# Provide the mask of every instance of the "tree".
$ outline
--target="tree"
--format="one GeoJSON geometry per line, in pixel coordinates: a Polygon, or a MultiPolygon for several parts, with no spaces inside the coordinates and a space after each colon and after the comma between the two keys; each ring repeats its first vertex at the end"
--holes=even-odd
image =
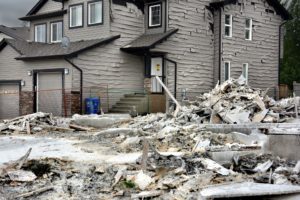
{"type": "Polygon", "coordinates": [[[282,62],[280,73],[280,83],[288,84],[291,89],[294,81],[300,82],[300,0],[291,0],[286,2],[285,2],[293,19],[288,21],[285,26],[286,32],[284,43],[284,56],[282,62]]]}

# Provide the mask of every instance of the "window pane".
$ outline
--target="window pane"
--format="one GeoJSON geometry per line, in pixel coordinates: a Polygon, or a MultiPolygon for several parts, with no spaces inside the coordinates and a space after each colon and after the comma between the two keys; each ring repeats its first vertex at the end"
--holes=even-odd
{"type": "Polygon", "coordinates": [[[161,5],[153,5],[155,6],[151,6],[150,9],[149,18],[150,26],[160,25],[161,23],[161,5]]]}
{"type": "Polygon", "coordinates": [[[230,67],[228,62],[225,62],[224,65],[224,71],[225,69],[224,73],[225,77],[224,76],[225,81],[229,79],[229,75],[230,71],[229,73],[230,67]]]}
{"type": "Polygon", "coordinates": [[[62,22],[58,22],[57,25],[57,41],[61,41],[63,32],[62,29],[63,31],[63,23],[62,22]]]}
{"type": "Polygon", "coordinates": [[[92,3],[89,4],[89,24],[103,23],[102,22],[102,1],[98,2],[92,3]]]}
{"type": "Polygon", "coordinates": [[[250,19],[247,19],[245,20],[246,28],[250,28],[250,19]]]}
{"type": "Polygon", "coordinates": [[[37,25],[35,28],[35,41],[38,42],[46,42],[46,25],[44,24],[42,25],[37,25]]]}
{"type": "Polygon", "coordinates": [[[225,26],[225,36],[230,36],[230,27],[229,26],[225,26]]]}
{"type": "Polygon", "coordinates": [[[50,42],[57,42],[61,41],[62,37],[62,31],[63,27],[62,26],[62,22],[55,22],[57,23],[52,23],[51,26],[52,30],[51,31],[52,35],[51,37],[52,41],[50,42]]]}
{"type": "Polygon", "coordinates": [[[71,27],[82,26],[82,5],[77,5],[79,6],[74,6],[70,8],[70,16],[71,14],[70,20],[71,18],[70,25],[71,27]]]}
{"type": "Polygon", "coordinates": [[[250,31],[249,30],[245,30],[245,37],[246,39],[250,39],[250,31]]]}
{"type": "Polygon", "coordinates": [[[230,15],[225,15],[225,24],[230,25],[231,24],[230,19],[230,15]]]}

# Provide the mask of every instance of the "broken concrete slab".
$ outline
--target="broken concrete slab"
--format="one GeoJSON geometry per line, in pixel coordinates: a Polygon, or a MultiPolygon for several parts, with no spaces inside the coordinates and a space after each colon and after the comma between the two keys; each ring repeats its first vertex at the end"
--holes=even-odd
{"type": "Polygon", "coordinates": [[[250,197],[269,196],[282,195],[293,194],[297,193],[299,199],[300,197],[300,186],[284,185],[263,184],[259,183],[246,182],[244,183],[236,183],[220,185],[210,186],[202,190],[199,195],[199,200],[202,200],[218,198],[225,198],[246,197],[250,197]]]}
{"type": "Polygon", "coordinates": [[[34,181],[37,177],[36,176],[33,172],[29,171],[20,170],[16,170],[14,171],[8,171],[7,174],[9,176],[10,180],[20,182],[30,182],[34,181]]]}
{"type": "Polygon", "coordinates": [[[99,128],[105,128],[113,125],[114,124],[130,121],[132,119],[130,115],[128,114],[114,114],[94,115],[77,115],[77,114],[72,117],[72,122],[80,126],[90,127],[99,128]]]}

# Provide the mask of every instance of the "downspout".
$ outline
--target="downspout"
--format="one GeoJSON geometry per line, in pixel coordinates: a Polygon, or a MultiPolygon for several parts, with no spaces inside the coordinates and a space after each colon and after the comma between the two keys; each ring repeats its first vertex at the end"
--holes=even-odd
{"type": "Polygon", "coordinates": [[[168,17],[168,12],[167,14],[168,10],[167,8],[168,4],[167,0],[165,0],[165,16],[164,14],[165,20],[165,31],[163,32],[167,32],[167,22],[168,20],[167,21],[168,17]]]}
{"type": "Polygon", "coordinates": [[[175,75],[174,80],[174,96],[176,100],[177,96],[177,62],[167,58],[164,59],[169,62],[174,64],[175,68],[175,74],[174,77],[175,75]]]}
{"type": "Polygon", "coordinates": [[[221,84],[221,62],[222,64],[221,60],[222,56],[221,52],[222,44],[222,8],[220,8],[219,11],[220,11],[219,14],[219,84],[221,84]]]}
{"type": "Polygon", "coordinates": [[[64,59],[76,69],[80,72],[80,114],[83,114],[82,103],[83,105],[83,72],[81,68],[80,68],[75,64],[67,58],[65,57],[64,59]]]}
{"type": "Polygon", "coordinates": [[[286,24],[284,23],[287,23],[287,21],[282,22],[279,26],[279,49],[278,53],[279,51],[278,58],[278,87],[280,83],[280,77],[281,61],[281,40],[282,34],[281,29],[282,31],[282,26],[286,24]]]}

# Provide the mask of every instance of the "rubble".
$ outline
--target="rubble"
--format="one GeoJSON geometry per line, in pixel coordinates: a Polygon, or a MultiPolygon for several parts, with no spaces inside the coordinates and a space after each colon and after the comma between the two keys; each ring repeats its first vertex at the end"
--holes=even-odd
{"type": "MultiPolygon", "coordinates": [[[[0,193],[7,199],[21,198],[44,199],[193,199],[266,196],[291,194],[296,195],[300,192],[300,161],[278,157],[268,151],[270,131],[280,134],[287,130],[288,124],[281,123],[296,116],[295,107],[297,98],[283,100],[276,102],[263,91],[251,88],[241,78],[237,80],[230,79],[208,93],[200,95],[195,101],[187,102],[176,109],[176,113],[170,114],[157,113],[132,118],[128,115],[92,115],[88,116],[76,115],[69,119],[61,118],[55,118],[46,113],[38,113],[4,121],[0,126],[1,133],[23,133],[28,134],[20,138],[13,136],[2,136],[2,148],[15,148],[23,152],[32,146],[33,152],[28,160],[31,149],[22,158],[0,165],[0,193]],[[27,136],[42,131],[45,135],[39,134],[27,136]],[[208,127],[218,128],[217,132],[208,127]],[[233,130],[233,126],[241,128],[233,130]],[[60,133],[53,137],[54,132],[60,133]]],[[[292,132],[295,136],[299,131],[298,125],[292,132]]],[[[10,156],[3,156],[3,160],[7,161],[10,156]]]]}

